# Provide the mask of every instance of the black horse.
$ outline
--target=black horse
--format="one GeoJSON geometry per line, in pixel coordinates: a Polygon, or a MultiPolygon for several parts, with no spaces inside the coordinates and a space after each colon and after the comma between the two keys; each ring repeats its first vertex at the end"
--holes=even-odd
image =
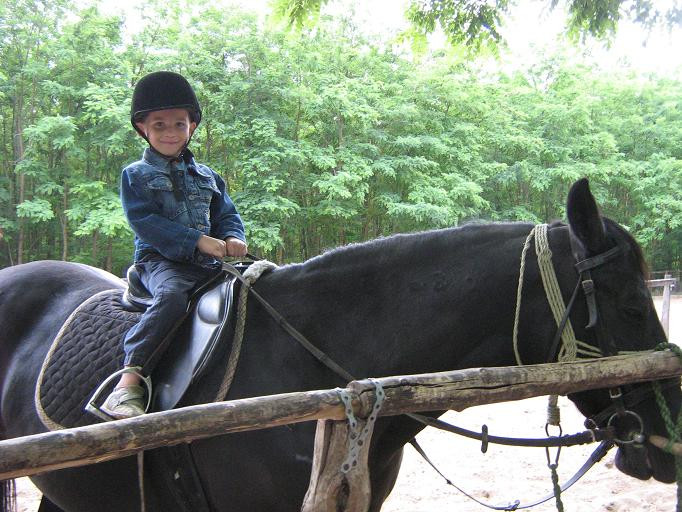
{"type": "MultiPolygon", "coordinates": [[[[516,361],[512,340],[522,247],[533,226],[521,223],[495,223],[395,236],[340,248],[300,264],[287,265],[262,276],[254,288],[311,341],[356,377],[398,375],[474,367],[514,365],[516,361]]],[[[49,346],[66,318],[77,305],[97,291],[124,286],[115,277],[85,265],[46,261],[0,270],[0,388],[2,395],[0,433],[5,439],[45,431],[36,413],[33,399],[36,379],[49,346]]],[[[573,185],[567,201],[568,225],[556,223],[549,226],[547,236],[564,301],[568,302],[577,282],[576,262],[607,253],[590,271],[596,290],[597,325],[618,351],[651,349],[665,338],[645,282],[645,267],[639,246],[622,227],[600,215],[586,179],[573,185]]],[[[189,450],[197,468],[197,475],[212,510],[298,511],[309,480],[315,426],[312,422],[254,432],[226,435],[191,443],[189,450]]],[[[346,384],[288,336],[256,300],[249,301],[244,347],[228,399],[331,387],[346,384]]],[[[56,506],[69,512],[139,510],[136,461],[134,457],[85,467],[61,470],[34,477],[33,481],[56,506]]],[[[540,363],[556,358],[551,349],[557,326],[545,296],[536,255],[531,248],[526,256],[520,312],[518,318],[518,352],[524,364],[540,363]]],[[[404,445],[423,427],[407,417],[383,417],[376,423],[370,451],[372,511],[378,511],[395,483],[404,445]]],[[[671,482],[675,479],[674,458],[645,442],[644,449],[620,450],[616,463],[621,471],[638,478],[671,482]]],[[[577,338],[599,348],[595,328],[585,329],[590,313],[581,289],[569,316],[577,338]]],[[[645,434],[667,435],[652,394],[632,408],[644,419],[645,434]]],[[[589,417],[610,406],[609,392],[602,390],[572,396],[582,413],[589,417]]],[[[147,497],[150,511],[183,510],[149,477],[147,497]]],[[[666,387],[666,399],[674,416],[680,409],[680,385],[666,387]]],[[[198,386],[216,387],[224,372],[204,377],[198,386]]],[[[201,389],[193,389],[189,398],[201,396],[201,389]]]]}

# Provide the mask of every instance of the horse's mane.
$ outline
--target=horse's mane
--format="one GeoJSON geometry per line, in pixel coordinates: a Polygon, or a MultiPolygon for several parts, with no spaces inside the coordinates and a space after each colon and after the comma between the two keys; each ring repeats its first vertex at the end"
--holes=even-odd
{"type": "Polygon", "coordinates": [[[362,242],[351,243],[331,249],[302,263],[309,268],[320,266],[324,268],[329,268],[352,259],[368,260],[377,258],[388,259],[397,254],[413,251],[428,258],[428,249],[446,241],[453,243],[484,234],[490,237],[499,236],[517,236],[521,233],[530,231],[532,224],[521,222],[470,222],[456,227],[444,228],[408,233],[401,233],[380,237],[362,242]]]}
{"type": "MultiPolygon", "coordinates": [[[[353,243],[330,249],[302,263],[286,265],[289,267],[303,265],[310,269],[319,267],[326,269],[345,264],[352,260],[368,261],[377,259],[388,260],[394,255],[411,251],[423,253],[426,248],[433,247],[447,239],[455,243],[459,241],[465,242],[467,238],[484,234],[491,237],[498,236],[517,236],[522,233],[529,233],[533,225],[526,222],[470,222],[456,227],[436,229],[410,233],[401,233],[380,237],[366,241],[353,243]]],[[[617,239],[624,240],[631,250],[636,259],[637,264],[643,276],[648,279],[649,270],[643,255],[642,249],[630,233],[616,222],[606,217],[602,217],[608,232],[612,232],[617,239]]],[[[555,221],[550,224],[550,228],[565,226],[565,222],[555,221]]]]}

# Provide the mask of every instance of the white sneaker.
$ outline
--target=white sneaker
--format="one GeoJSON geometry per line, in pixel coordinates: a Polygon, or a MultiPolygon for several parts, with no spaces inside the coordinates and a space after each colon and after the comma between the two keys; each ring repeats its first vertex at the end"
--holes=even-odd
{"type": "Polygon", "coordinates": [[[138,416],[145,413],[144,402],[144,390],[141,386],[133,385],[132,386],[116,388],[107,398],[100,408],[103,412],[116,419],[123,419],[138,416]]]}

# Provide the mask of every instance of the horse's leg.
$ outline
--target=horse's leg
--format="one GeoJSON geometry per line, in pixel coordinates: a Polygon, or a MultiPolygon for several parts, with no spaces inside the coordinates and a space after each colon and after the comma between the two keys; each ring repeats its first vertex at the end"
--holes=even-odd
{"type": "Polygon", "coordinates": [[[388,458],[388,460],[384,461],[382,473],[376,478],[372,478],[372,492],[369,512],[379,512],[384,502],[387,498],[392,490],[398,477],[403,454],[403,449],[401,448],[388,458]]]}
{"type": "Polygon", "coordinates": [[[402,416],[389,419],[381,419],[376,423],[370,455],[371,502],[369,512],[378,512],[395,485],[399,472],[403,454],[403,448],[423,427],[415,421],[402,416]]]}
{"type": "Polygon", "coordinates": [[[64,512],[63,510],[50,501],[47,497],[43,496],[41,500],[39,508],[37,512],[64,512]]]}
{"type": "Polygon", "coordinates": [[[15,482],[12,478],[11,480],[5,480],[0,482],[1,489],[0,490],[0,502],[1,512],[12,512],[16,511],[16,487],[15,482]]]}

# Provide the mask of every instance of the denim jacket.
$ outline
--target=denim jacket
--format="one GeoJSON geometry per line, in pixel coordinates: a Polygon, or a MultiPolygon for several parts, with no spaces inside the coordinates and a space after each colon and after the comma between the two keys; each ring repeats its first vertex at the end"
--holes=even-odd
{"type": "Polygon", "coordinates": [[[219,175],[207,166],[196,163],[191,153],[186,149],[184,159],[169,159],[148,147],[144,152],[142,159],[127,166],[122,171],[120,195],[124,212],[135,235],[135,250],[134,261],[138,262],[144,257],[155,253],[173,261],[199,264],[203,266],[213,266],[218,262],[213,258],[199,253],[196,246],[201,235],[207,235],[221,240],[231,236],[245,241],[243,223],[232,201],[225,190],[225,182],[219,175]]]}

